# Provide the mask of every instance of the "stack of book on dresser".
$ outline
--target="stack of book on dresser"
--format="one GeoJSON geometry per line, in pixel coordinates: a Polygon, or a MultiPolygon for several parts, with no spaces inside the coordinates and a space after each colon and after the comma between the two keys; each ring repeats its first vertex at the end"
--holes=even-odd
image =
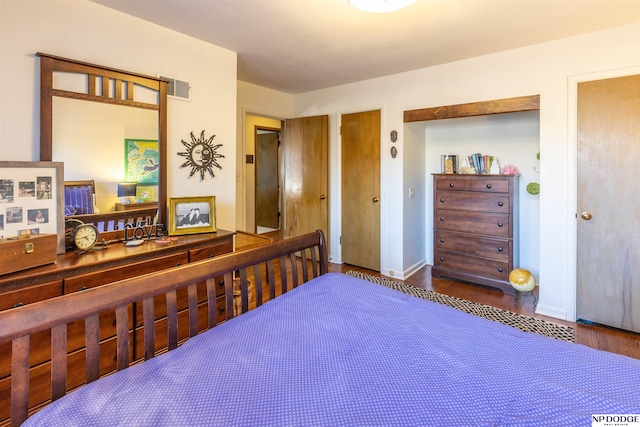
{"type": "MultiPolygon", "coordinates": [[[[498,162],[496,157],[489,155],[484,155],[480,153],[474,153],[467,157],[469,164],[469,166],[474,168],[476,174],[489,174],[493,165],[495,167],[494,162],[498,162]]],[[[499,172],[499,165],[498,170],[499,172]]]]}

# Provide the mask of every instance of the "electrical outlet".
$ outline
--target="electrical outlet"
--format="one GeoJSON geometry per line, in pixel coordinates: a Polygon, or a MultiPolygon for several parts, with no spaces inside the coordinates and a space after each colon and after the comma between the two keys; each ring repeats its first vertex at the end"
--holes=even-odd
{"type": "Polygon", "coordinates": [[[389,270],[389,275],[393,277],[395,273],[394,270],[389,270]]]}
{"type": "Polygon", "coordinates": [[[413,187],[409,187],[409,198],[414,198],[415,196],[415,188],[413,187]]]}

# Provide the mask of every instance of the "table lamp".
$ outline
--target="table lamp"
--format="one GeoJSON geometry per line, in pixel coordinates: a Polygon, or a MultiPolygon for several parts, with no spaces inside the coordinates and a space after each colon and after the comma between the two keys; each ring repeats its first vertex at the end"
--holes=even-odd
{"type": "Polygon", "coordinates": [[[117,188],[117,196],[119,197],[122,204],[131,204],[136,195],[137,189],[137,183],[118,183],[117,188]]]}

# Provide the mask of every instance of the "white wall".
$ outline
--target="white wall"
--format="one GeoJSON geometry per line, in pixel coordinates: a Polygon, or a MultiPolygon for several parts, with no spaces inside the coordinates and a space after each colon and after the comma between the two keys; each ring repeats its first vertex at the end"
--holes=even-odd
{"type": "MultiPolygon", "coordinates": [[[[381,200],[383,213],[381,270],[387,274],[391,271],[405,273],[413,271],[413,264],[406,265],[404,260],[414,253],[425,253],[426,239],[408,239],[407,230],[420,229],[424,208],[408,198],[408,187],[423,182],[425,168],[414,165],[416,157],[425,158],[424,148],[418,144],[420,130],[413,127],[403,128],[403,111],[421,108],[538,94],[541,96],[540,127],[541,172],[539,177],[542,190],[540,196],[540,299],[537,312],[571,320],[574,315],[575,243],[571,238],[575,225],[575,204],[572,204],[569,170],[575,170],[575,156],[570,154],[568,103],[571,76],[630,67],[640,64],[640,23],[471,59],[302,94],[295,97],[295,116],[330,114],[330,152],[339,152],[340,141],[337,126],[339,114],[346,111],[366,111],[373,105],[384,105],[381,130],[382,138],[381,153],[388,153],[392,144],[387,137],[393,128],[399,132],[397,160],[383,161],[381,177],[385,195],[381,200]]],[[[338,245],[340,232],[340,201],[334,197],[331,204],[331,243],[338,245]]],[[[331,188],[339,188],[340,172],[333,155],[331,155],[331,188]]],[[[339,248],[331,247],[332,254],[339,252],[339,248]]]]}
{"type": "MultiPolygon", "coordinates": [[[[153,76],[159,74],[191,82],[191,102],[170,100],[168,106],[168,197],[216,195],[218,227],[222,229],[235,230],[236,120],[236,73],[237,54],[85,0],[1,0],[0,5],[0,136],[0,160],[38,161],[39,154],[39,62],[34,53],[41,52],[153,76]],[[181,140],[190,141],[190,131],[198,138],[204,129],[206,136],[216,135],[213,144],[224,144],[218,152],[226,157],[219,160],[223,170],[214,169],[215,178],[207,178],[200,183],[199,177],[188,178],[189,168],[179,168],[184,159],[175,153],[185,150],[181,140]]],[[[99,152],[93,148],[90,152],[94,160],[99,158],[99,152]]]]}
{"type": "Polygon", "coordinates": [[[433,139],[427,137],[424,123],[409,123],[401,128],[400,134],[404,135],[401,150],[412,154],[399,156],[403,162],[403,182],[400,188],[402,198],[406,201],[407,207],[402,210],[402,224],[407,225],[402,228],[403,236],[403,247],[414,248],[402,254],[402,267],[398,275],[402,277],[409,276],[427,263],[433,264],[433,250],[431,245],[431,255],[428,254],[429,241],[433,239],[432,222],[432,197],[427,190],[433,186],[425,164],[426,154],[438,149],[432,145],[437,142],[431,142],[432,147],[428,149],[426,141],[433,139]],[[414,198],[409,198],[409,189],[413,189],[414,198]]]}

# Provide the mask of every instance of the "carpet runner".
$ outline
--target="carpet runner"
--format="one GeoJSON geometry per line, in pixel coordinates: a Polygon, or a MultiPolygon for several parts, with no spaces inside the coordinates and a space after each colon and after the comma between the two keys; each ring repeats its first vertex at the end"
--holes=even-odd
{"type": "Polygon", "coordinates": [[[574,331],[572,327],[566,326],[497,308],[438,293],[434,291],[422,289],[391,280],[362,273],[354,270],[349,270],[345,274],[379,284],[413,296],[449,306],[462,311],[508,325],[526,332],[534,333],[565,341],[574,342],[574,331]]]}

